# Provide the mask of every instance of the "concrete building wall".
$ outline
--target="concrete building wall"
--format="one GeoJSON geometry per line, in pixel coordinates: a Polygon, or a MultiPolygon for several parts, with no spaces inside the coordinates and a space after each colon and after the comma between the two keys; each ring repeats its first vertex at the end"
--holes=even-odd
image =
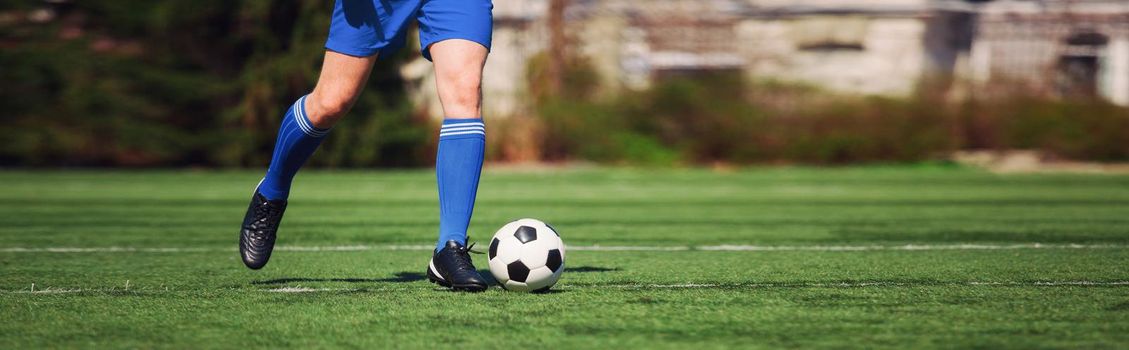
{"type": "Polygon", "coordinates": [[[484,95],[490,97],[488,101],[483,101],[484,114],[495,116],[508,116],[520,113],[525,107],[524,101],[528,98],[526,86],[528,81],[527,70],[528,61],[535,55],[544,50],[545,42],[541,40],[536,40],[539,33],[528,28],[528,24],[496,27],[493,38],[492,49],[484,69],[484,73],[482,90],[484,95]]]}
{"type": "Polygon", "coordinates": [[[798,18],[768,19],[751,19],[743,21],[737,28],[741,54],[747,60],[746,73],[751,79],[767,79],[807,84],[845,93],[874,94],[899,96],[911,93],[923,73],[926,58],[922,38],[927,24],[919,18],[869,18],[865,16],[807,16],[798,18]]]}
{"type": "Polygon", "coordinates": [[[1065,96],[1080,93],[1094,93],[1114,103],[1129,106],[1129,1],[1105,0],[1078,1],[1050,0],[1038,4],[1026,1],[1000,0],[978,7],[975,35],[969,62],[972,81],[982,86],[995,83],[1019,86],[1028,90],[1052,95],[1065,96]],[[1072,42],[1072,38],[1091,36],[1090,43],[1072,42]],[[1078,73],[1078,62],[1082,62],[1083,74],[1078,73]]]}
{"type": "MultiPolygon", "coordinates": [[[[1108,46],[1102,49],[1096,92],[1116,103],[1129,106],[1129,0],[1069,0],[968,2],[959,0],[573,0],[566,11],[566,28],[573,52],[586,58],[601,77],[601,95],[612,96],[624,89],[645,89],[666,72],[705,70],[742,71],[748,78],[800,83],[842,93],[900,96],[911,95],[923,77],[933,74],[951,75],[973,84],[954,84],[965,96],[992,82],[1026,80],[1039,89],[1053,92],[1057,66],[1063,54],[1062,38],[1080,30],[1095,30],[1109,36],[1108,46]]],[[[494,0],[495,29],[493,46],[483,83],[485,116],[493,119],[528,112],[528,61],[549,45],[545,18],[549,0],[494,0]]],[[[417,101],[438,119],[441,115],[428,62],[411,62],[404,70],[417,101]]]]}
{"type": "Polygon", "coordinates": [[[1129,106],[1129,36],[1117,38],[1113,40],[1110,46],[1110,53],[1108,61],[1109,69],[1108,95],[1113,102],[1120,105],[1129,106]]]}
{"type": "Polygon", "coordinates": [[[617,16],[600,16],[583,22],[582,25],[569,25],[570,32],[574,34],[576,54],[586,59],[592,66],[601,79],[601,89],[600,94],[613,95],[619,90],[625,87],[624,69],[625,40],[630,34],[625,32],[627,28],[627,19],[617,16]]]}

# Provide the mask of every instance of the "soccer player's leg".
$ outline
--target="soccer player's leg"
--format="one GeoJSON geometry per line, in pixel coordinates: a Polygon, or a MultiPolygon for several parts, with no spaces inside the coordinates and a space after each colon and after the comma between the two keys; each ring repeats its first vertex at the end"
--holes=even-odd
{"type": "Polygon", "coordinates": [[[397,49],[404,41],[403,31],[408,20],[414,17],[422,3],[418,0],[397,2],[394,6],[386,6],[375,0],[337,0],[335,5],[326,46],[327,50],[318,82],[313,92],[298,99],[288,110],[281,123],[272,159],[266,175],[256,189],[242,225],[240,237],[240,251],[244,264],[252,269],[262,268],[270,258],[294,176],[316,149],[332,127],[350,108],[363,89],[374,62],[379,54],[397,49]]]}
{"type": "Polygon", "coordinates": [[[240,254],[245,265],[252,269],[260,269],[267,263],[273,250],[278,228],[285,210],[293,178],[325,138],[334,124],[348,111],[362,90],[376,56],[358,57],[327,51],[319,80],[313,92],[300,98],[288,108],[280,125],[271,161],[265,176],[256,188],[242,224],[240,238],[240,254]]]}
{"type": "Polygon", "coordinates": [[[470,257],[467,245],[467,231],[472,215],[483,160],[485,144],[485,128],[480,112],[482,71],[488,54],[491,26],[490,2],[477,0],[434,0],[424,4],[420,21],[421,45],[425,56],[434,62],[437,89],[445,116],[439,137],[439,145],[436,160],[436,170],[440,208],[440,226],[436,249],[426,271],[432,282],[458,290],[481,291],[488,287],[484,279],[476,270],[470,257]]]}
{"type": "Polygon", "coordinates": [[[432,45],[431,52],[435,64],[437,88],[446,117],[440,130],[439,143],[436,159],[436,170],[440,207],[439,239],[427,272],[431,280],[439,284],[461,290],[478,291],[487,288],[485,280],[475,269],[470,259],[469,250],[466,246],[468,228],[472,214],[483,160],[485,144],[485,126],[479,114],[481,72],[486,56],[486,49],[477,43],[458,39],[450,39],[432,45]]]}

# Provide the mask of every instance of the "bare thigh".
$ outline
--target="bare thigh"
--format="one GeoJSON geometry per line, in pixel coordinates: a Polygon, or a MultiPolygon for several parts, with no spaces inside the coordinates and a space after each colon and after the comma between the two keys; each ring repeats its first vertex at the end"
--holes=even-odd
{"type": "Polygon", "coordinates": [[[326,51],[317,85],[305,102],[306,113],[312,124],[316,127],[325,129],[331,127],[347,113],[359,96],[367,82],[377,55],[362,57],[351,56],[331,51],[326,51]]]}
{"type": "Polygon", "coordinates": [[[438,93],[446,118],[479,118],[481,114],[480,106],[481,102],[481,84],[483,68],[487,57],[488,51],[484,46],[472,41],[460,39],[449,39],[432,44],[430,50],[434,66],[438,93]]]}

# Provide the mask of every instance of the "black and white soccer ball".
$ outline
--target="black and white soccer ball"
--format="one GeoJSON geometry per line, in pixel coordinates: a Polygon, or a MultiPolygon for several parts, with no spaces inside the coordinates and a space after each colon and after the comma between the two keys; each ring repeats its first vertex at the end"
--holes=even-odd
{"type": "Polygon", "coordinates": [[[565,247],[557,232],[551,227],[540,220],[525,218],[508,223],[497,231],[491,241],[488,254],[490,271],[501,286],[506,290],[542,292],[547,290],[555,284],[564,270],[565,260],[565,247]]]}

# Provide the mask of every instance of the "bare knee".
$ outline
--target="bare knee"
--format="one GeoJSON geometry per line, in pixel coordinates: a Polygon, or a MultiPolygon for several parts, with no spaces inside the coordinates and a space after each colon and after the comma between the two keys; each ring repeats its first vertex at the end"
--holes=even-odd
{"type": "Polygon", "coordinates": [[[452,101],[444,106],[445,112],[448,117],[457,118],[474,118],[479,117],[480,105],[481,97],[479,87],[476,85],[459,91],[455,93],[452,101]]]}
{"type": "Polygon", "coordinates": [[[475,72],[465,72],[446,77],[440,77],[448,80],[446,85],[450,88],[441,95],[441,100],[446,116],[454,118],[474,118],[479,117],[480,111],[481,96],[480,83],[481,77],[475,72]]]}
{"type": "Polygon", "coordinates": [[[353,96],[344,96],[336,94],[328,94],[315,91],[306,101],[306,114],[310,121],[315,127],[325,129],[329,128],[336,124],[350,109],[354,100],[353,96]]]}

